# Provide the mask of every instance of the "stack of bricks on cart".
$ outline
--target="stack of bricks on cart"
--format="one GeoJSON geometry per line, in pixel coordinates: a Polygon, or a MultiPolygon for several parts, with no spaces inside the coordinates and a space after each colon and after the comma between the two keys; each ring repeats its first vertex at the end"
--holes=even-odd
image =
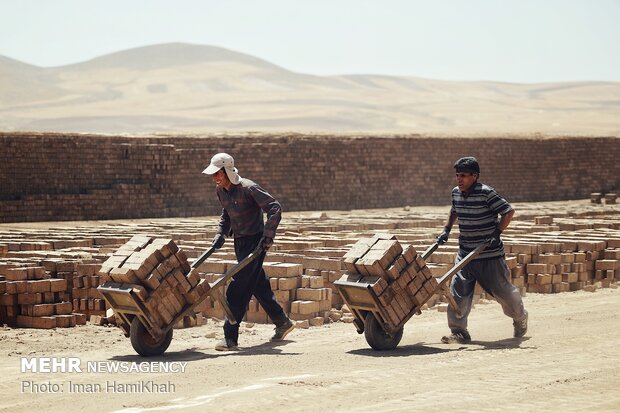
{"type": "Polygon", "coordinates": [[[160,328],[166,328],[188,306],[198,302],[210,289],[209,283],[199,277],[197,273],[192,272],[186,256],[171,239],[162,239],[145,236],[136,235],[123,245],[109,258],[101,266],[98,275],[104,279],[103,287],[124,290],[132,290],[148,310],[147,315],[152,323],[160,328]]]}
{"type": "Polygon", "coordinates": [[[0,323],[5,323],[10,326],[47,329],[59,327],[72,327],[78,324],[86,324],[86,317],[82,314],[74,314],[72,304],[67,293],[67,282],[63,279],[51,279],[44,266],[27,266],[17,267],[9,263],[0,265],[0,303],[0,323]]]}
{"type": "Polygon", "coordinates": [[[410,245],[404,248],[395,237],[388,234],[377,234],[371,238],[361,239],[344,255],[343,260],[348,271],[341,279],[345,281],[367,284],[377,297],[389,319],[385,321],[396,327],[408,317],[413,311],[419,311],[435,292],[438,285],[426,263],[418,254],[414,246],[410,245]]]}

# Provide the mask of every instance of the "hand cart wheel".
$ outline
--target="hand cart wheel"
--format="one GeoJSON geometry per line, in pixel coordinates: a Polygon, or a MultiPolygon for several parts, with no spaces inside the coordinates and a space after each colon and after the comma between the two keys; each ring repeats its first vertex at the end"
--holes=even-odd
{"type": "Polygon", "coordinates": [[[157,356],[163,354],[170,345],[173,335],[173,330],[171,327],[162,338],[158,341],[150,334],[138,317],[134,317],[131,323],[130,330],[130,341],[135,351],[140,355],[144,357],[157,356]]]}
{"type": "Polygon", "coordinates": [[[404,327],[401,327],[393,336],[385,332],[377,320],[372,312],[368,312],[365,318],[364,329],[365,338],[368,344],[375,350],[381,351],[384,350],[391,350],[397,347],[402,338],[404,327]]]}

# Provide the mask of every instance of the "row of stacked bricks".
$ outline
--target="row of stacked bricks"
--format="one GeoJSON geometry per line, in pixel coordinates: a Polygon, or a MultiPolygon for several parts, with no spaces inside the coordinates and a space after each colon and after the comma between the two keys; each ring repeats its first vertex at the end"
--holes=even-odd
{"type": "MultiPolygon", "coordinates": [[[[61,279],[66,281],[66,290],[68,301],[71,301],[73,312],[77,314],[81,314],[88,320],[92,320],[93,317],[98,317],[105,316],[106,310],[106,304],[104,299],[96,289],[100,282],[99,277],[96,273],[100,266],[95,260],[82,259],[76,260],[57,258],[47,258],[40,261],[41,265],[44,266],[48,274],[53,278],[61,279]]],[[[80,322],[77,324],[85,324],[80,322]]]]}
{"type": "Polygon", "coordinates": [[[404,248],[395,237],[382,233],[371,238],[361,239],[344,255],[343,261],[348,271],[340,280],[351,282],[357,282],[367,284],[376,295],[389,319],[385,321],[395,327],[404,321],[413,312],[421,310],[422,305],[436,292],[438,285],[426,263],[411,244],[404,248]]]}
{"type": "Polygon", "coordinates": [[[210,289],[209,283],[205,280],[201,280],[196,271],[192,272],[186,256],[171,239],[160,239],[147,236],[136,235],[118,249],[102,264],[98,274],[103,281],[102,287],[133,291],[138,298],[143,302],[148,311],[146,315],[153,325],[161,329],[167,328],[177,316],[191,306],[203,299],[210,289]]]}
{"type": "MultiPolygon", "coordinates": [[[[512,273],[512,281],[515,286],[534,293],[555,293],[585,289],[596,282],[600,282],[602,287],[609,287],[613,281],[620,280],[620,239],[612,236],[581,231],[576,233],[566,232],[522,239],[516,237],[506,242],[507,263],[512,273]]],[[[535,221],[537,225],[553,225],[553,217],[536,217],[535,221]]]]}
{"type": "Polygon", "coordinates": [[[59,327],[72,327],[78,324],[86,324],[86,318],[84,314],[73,313],[73,308],[67,288],[67,280],[52,278],[50,272],[46,271],[46,267],[38,265],[21,266],[17,263],[8,261],[0,265],[0,324],[19,327],[49,329],[59,327]]]}

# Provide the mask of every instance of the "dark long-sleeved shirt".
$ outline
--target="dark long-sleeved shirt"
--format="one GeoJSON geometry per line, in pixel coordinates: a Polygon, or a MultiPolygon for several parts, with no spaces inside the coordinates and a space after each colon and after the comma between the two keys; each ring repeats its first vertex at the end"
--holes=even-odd
{"type": "Polygon", "coordinates": [[[229,191],[220,187],[215,190],[223,209],[221,213],[218,232],[224,235],[228,235],[232,233],[234,237],[240,237],[254,235],[260,233],[267,237],[274,239],[277,227],[281,219],[281,204],[266,191],[254,182],[243,177],[238,185],[232,185],[229,191]],[[267,215],[267,223],[263,219],[263,210],[267,215]]]}

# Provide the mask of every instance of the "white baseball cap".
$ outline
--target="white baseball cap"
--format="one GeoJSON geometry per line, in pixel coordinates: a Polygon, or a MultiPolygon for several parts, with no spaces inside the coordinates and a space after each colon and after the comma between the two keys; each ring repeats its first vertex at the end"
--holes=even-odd
{"type": "Polygon", "coordinates": [[[234,166],[234,160],[232,156],[226,153],[218,153],[212,157],[211,161],[208,167],[201,172],[207,175],[212,175],[219,171],[220,169],[224,168],[227,175],[232,184],[238,185],[241,179],[241,178],[238,174],[238,170],[234,166]]]}

